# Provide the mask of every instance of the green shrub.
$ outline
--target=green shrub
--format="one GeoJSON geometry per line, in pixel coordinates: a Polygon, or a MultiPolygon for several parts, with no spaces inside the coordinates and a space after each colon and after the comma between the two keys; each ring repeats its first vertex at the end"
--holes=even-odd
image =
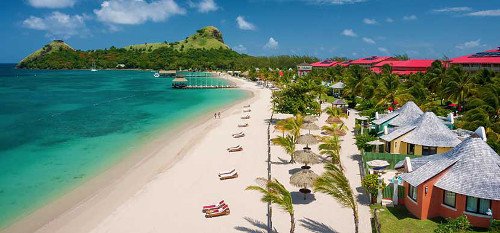
{"type": "Polygon", "coordinates": [[[439,224],[437,229],[433,232],[438,233],[449,233],[462,232],[466,232],[471,229],[471,225],[469,221],[465,215],[461,215],[461,216],[455,219],[447,219],[447,222],[439,224]]]}
{"type": "Polygon", "coordinates": [[[362,180],[362,187],[369,193],[373,196],[377,195],[379,187],[381,189],[383,189],[386,185],[382,180],[382,184],[380,185],[379,186],[378,179],[378,175],[374,174],[369,174],[365,176],[364,176],[362,180]]]}
{"type": "Polygon", "coordinates": [[[496,233],[500,233],[500,220],[492,220],[491,225],[489,230],[491,231],[489,232],[496,233]]]}

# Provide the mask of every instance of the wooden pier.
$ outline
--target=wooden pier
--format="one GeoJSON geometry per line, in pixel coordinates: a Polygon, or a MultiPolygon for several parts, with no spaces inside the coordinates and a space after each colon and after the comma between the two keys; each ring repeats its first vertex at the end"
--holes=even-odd
{"type": "Polygon", "coordinates": [[[222,84],[221,82],[222,80],[212,77],[205,76],[203,77],[195,77],[191,76],[189,77],[177,76],[176,78],[172,80],[172,88],[177,89],[222,89],[233,88],[237,88],[239,87],[228,80],[226,81],[230,83],[231,84],[222,84]]]}

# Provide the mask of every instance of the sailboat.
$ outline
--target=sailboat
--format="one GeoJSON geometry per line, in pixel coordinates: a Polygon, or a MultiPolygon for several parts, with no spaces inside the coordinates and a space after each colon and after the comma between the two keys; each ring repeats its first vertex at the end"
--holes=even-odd
{"type": "Polygon", "coordinates": [[[95,72],[98,71],[96,68],[95,62],[93,62],[91,70],[91,72],[95,72]]]}

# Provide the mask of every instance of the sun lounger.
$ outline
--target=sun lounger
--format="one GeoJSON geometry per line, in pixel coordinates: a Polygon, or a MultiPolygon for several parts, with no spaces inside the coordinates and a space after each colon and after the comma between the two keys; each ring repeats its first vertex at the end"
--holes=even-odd
{"type": "Polygon", "coordinates": [[[251,112],[251,109],[246,109],[244,110],[242,111],[244,112],[251,112]]]}
{"type": "Polygon", "coordinates": [[[228,208],[228,205],[227,204],[223,204],[223,205],[216,207],[205,210],[205,212],[203,213],[207,214],[212,213],[219,212],[224,209],[228,208]]]}
{"type": "Polygon", "coordinates": [[[239,145],[235,147],[231,147],[227,149],[229,152],[236,152],[241,151],[244,149],[239,145]]]}
{"type": "Polygon", "coordinates": [[[238,177],[238,173],[235,171],[233,172],[228,174],[220,175],[219,174],[219,178],[220,180],[233,179],[238,177]]]}
{"type": "Polygon", "coordinates": [[[250,119],[250,116],[248,115],[244,116],[242,116],[241,119],[250,119]]]}
{"type": "Polygon", "coordinates": [[[205,217],[208,218],[223,216],[231,214],[228,206],[224,207],[226,208],[221,208],[210,212],[205,214],[205,217]]]}
{"type": "Polygon", "coordinates": [[[249,124],[247,123],[243,123],[245,124],[238,124],[238,127],[248,127],[249,124]]]}
{"type": "Polygon", "coordinates": [[[202,207],[202,212],[204,213],[208,211],[208,210],[221,208],[224,204],[225,206],[225,203],[223,199],[222,202],[221,200],[218,204],[214,204],[205,206],[202,207]]]}
{"type": "Polygon", "coordinates": [[[231,169],[233,170],[218,173],[219,178],[220,176],[229,174],[235,172],[235,169],[231,169]]]}
{"type": "Polygon", "coordinates": [[[249,105],[246,105],[242,107],[246,108],[249,108],[251,106],[249,105]]]}
{"type": "Polygon", "coordinates": [[[242,132],[236,134],[232,134],[233,139],[234,138],[238,138],[243,137],[246,135],[242,132]]]}

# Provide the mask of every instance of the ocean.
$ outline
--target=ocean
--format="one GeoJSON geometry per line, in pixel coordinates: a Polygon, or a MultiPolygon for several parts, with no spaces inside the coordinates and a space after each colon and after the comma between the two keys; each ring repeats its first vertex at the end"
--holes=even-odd
{"type": "Polygon", "coordinates": [[[243,91],[235,89],[212,89],[178,90],[171,88],[171,78],[153,78],[153,73],[148,71],[104,71],[92,72],[84,70],[72,71],[18,70],[11,64],[0,64],[0,228],[33,211],[117,163],[134,149],[144,144],[159,131],[166,131],[177,124],[244,98],[248,95],[243,91]]]}

